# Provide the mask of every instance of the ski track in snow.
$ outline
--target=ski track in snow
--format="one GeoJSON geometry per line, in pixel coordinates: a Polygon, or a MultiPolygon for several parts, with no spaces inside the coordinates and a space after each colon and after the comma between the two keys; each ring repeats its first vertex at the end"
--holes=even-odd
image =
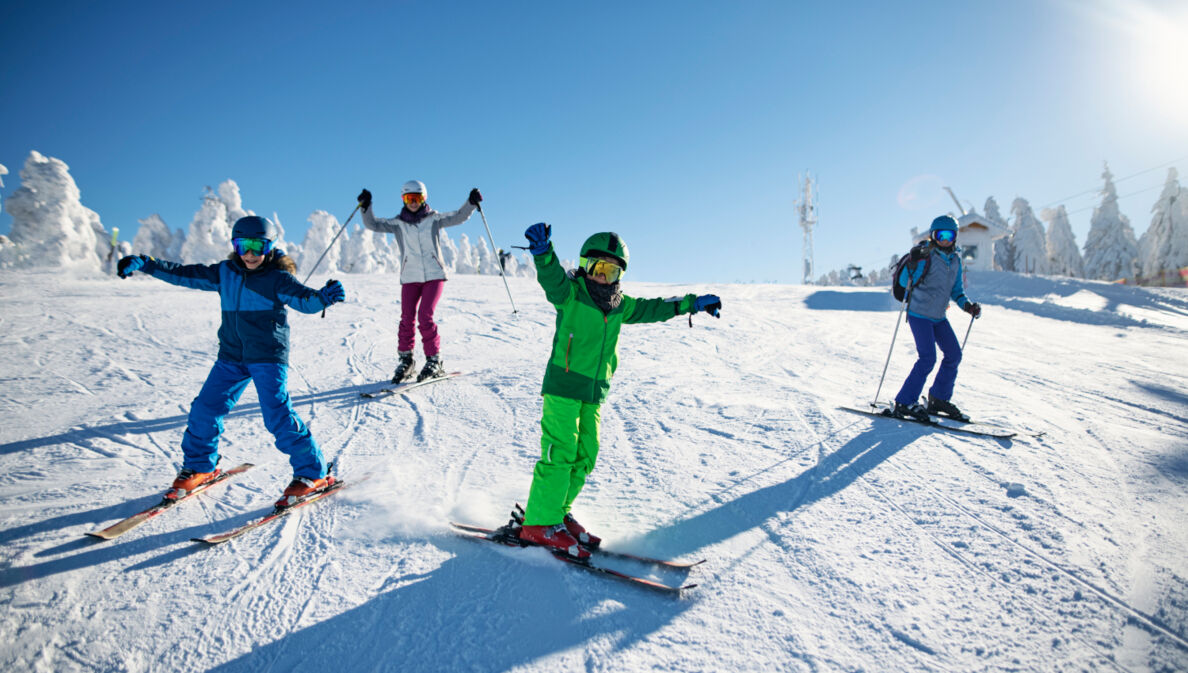
{"type": "MultiPolygon", "coordinates": [[[[1082,284],[1081,291],[1108,296],[1116,316],[1052,304],[1043,280],[971,275],[967,285],[988,309],[972,331],[955,399],[978,418],[1046,433],[999,442],[852,417],[834,407],[873,399],[898,308],[878,290],[746,285],[711,288],[627,283],[626,292],[642,297],[713,291],[725,298],[721,321],[703,315],[623,328],[619,371],[603,409],[601,455],[574,513],[612,549],[708,562],[686,572],[660,571],[656,578],[700,584],[675,600],[563,566],[540,552],[474,544],[450,533],[448,519],[500,526],[514,503],[524,501],[539,449],[540,381],[553,328],[553,311],[530,279],[509,279],[519,313],[513,316],[500,278],[452,278],[438,311],[447,368],[466,375],[383,399],[358,397],[386,382],[395,364],[398,280],[387,276],[342,276],[349,300],[321,316],[290,313],[293,347],[289,386],[295,407],[349,486],[337,495],[226,544],[208,549],[188,541],[259,517],[289,480],[287,459],[273,448],[251,386],[227,421],[221,452],[231,464],[250,460],[258,467],[107,543],[80,537],[154,502],[175,473],[188,406],[214,360],[218,299],[144,278],[88,280],[36,273],[0,277],[3,322],[0,409],[9,421],[0,432],[0,597],[4,671],[286,671],[320,660],[350,671],[722,670],[1156,671],[1188,669],[1188,503],[1188,363],[1183,362],[1183,301],[1175,291],[1082,284]],[[1128,301],[1148,322],[1127,315],[1128,301]]],[[[902,328],[879,399],[892,397],[914,357],[902,328]]]]}

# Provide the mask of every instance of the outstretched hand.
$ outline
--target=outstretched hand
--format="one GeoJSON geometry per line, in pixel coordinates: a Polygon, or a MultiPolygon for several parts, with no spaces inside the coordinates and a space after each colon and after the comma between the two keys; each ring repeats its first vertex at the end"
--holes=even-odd
{"type": "Polygon", "coordinates": [[[483,198],[480,192],[477,188],[473,188],[470,192],[468,196],[468,201],[471,205],[478,206],[482,202],[483,198]]]}
{"type": "Polygon", "coordinates": [[[319,296],[327,306],[344,301],[345,299],[345,291],[340,281],[331,278],[318,292],[319,296]]]}
{"type": "Polygon", "coordinates": [[[142,255],[126,256],[119,260],[117,267],[117,274],[121,279],[125,279],[131,276],[133,272],[140,270],[144,265],[144,259],[142,255]]]}
{"type": "Polygon", "coordinates": [[[368,189],[364,188],[358,196],[357,199],[359,206],[362,210],[366,210],[371,207],[372,199],[372,195],[368,189]]]}
{"type": "Polygon", "coordinates": [[[551,225],[542,222],[530,226],[525,232],[525,237],[529,242],[529,252],[535,256],[547,253],[550,247],[551,225]]]}
{"type": "Polygon", "coordinates": [[[694,312],[698,312],[705,311],[716,318],[720,318],[720,311],[722,307],[721,299],[717,296],[712,294],[698,296],[694,303],[694,312]]]}

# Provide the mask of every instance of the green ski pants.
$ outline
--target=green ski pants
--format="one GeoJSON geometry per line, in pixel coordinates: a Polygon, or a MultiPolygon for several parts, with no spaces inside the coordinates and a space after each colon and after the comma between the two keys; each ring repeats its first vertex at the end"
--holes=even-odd
{"type": "Polygon", "coordinates": [[[543,398],[541,457],[535,466],[525,516],[524,525],[555,525],[561,523],[594,468],[599,448],[600,405],[553,395],[545,394],[543,398]]]}

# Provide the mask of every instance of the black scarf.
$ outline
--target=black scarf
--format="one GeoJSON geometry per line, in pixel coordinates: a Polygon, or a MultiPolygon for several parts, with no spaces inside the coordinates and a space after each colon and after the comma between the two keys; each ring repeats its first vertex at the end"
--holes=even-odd
{"type": "Polygon", "coordinates": [[[425,202],[416,212],[411,211],[406,207],[402,207],[401,212],[397,218],[409,224],[417,224],[427,217],[435,212],[425,202]]]}
{"type": "Polygon", "coordinates": [[[606,314],[608,314],[619,306],[622,300],[622,296],[618,282],[607,284],[600,284],[583,275],[583,279],[585,283],[587,291],[594,303],[606,314]]]}

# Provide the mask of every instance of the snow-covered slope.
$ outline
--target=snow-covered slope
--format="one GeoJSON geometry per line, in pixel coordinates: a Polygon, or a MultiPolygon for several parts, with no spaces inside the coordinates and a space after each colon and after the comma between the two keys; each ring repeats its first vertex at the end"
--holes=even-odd
{"type": "MultiPolygon", "coordinates": [[[[520,313],[513,316],[500,278],[463,276],[450,280],[439,312],[447,366],[469,375],[384,401],[358,398],[394,366],[398,281],[393,276],[341,276],[350,298],[321,317],[291,314],[294,351],[290,382],[297,407],[345,479],[371,478],[342,494],[221,547],[204,549],[188,541],[258,515],[288,482],[287,464],[263,426],[251,388],[227,423],[223,455],[258,467],[109,543],[82,536],[157,500],[180,463],[179,442],[188,410],[214,358],[218,298],[141,277],[126,281],[40,273],[0,275],[0,563],[0,671],[571,671],[876,671],[1187,670],[1188,655],[1188,294],[999,274],[970,275],[968,293],[987,307],[971,331],[954,401],[974,416],[1047,434],[1008,442],[954,435],[843,413],[835,407],[873,397],[898,313],[887,291],[745,284],[713,288],[626,283],[637,297],[716,290],[724,299],[723,317],[625,327],[619,372],[604,410],[600,462],[574,512],[613,548],[707,562],[688,575],[701,585],[674,599],[566,567],[539,552],[473,544],[449,533],[447,519],[499,525],[514,502],[525,498],[538,445],[539,390],[554,314],[531,279],[509,279],[520,313]]],[[[902,329],[881,397],[893,395],[914,358],[902,329]]],[[[950,316],[962,337],[969,318],[955,311],[950,316]]]]}

